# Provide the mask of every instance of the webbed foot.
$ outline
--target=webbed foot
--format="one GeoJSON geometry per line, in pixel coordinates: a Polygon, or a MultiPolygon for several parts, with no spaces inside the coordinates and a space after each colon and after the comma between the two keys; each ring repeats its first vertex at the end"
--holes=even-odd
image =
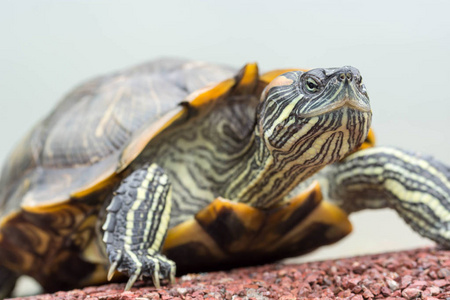
{"type": "Polygon", "coordinates": [[[115,249],[109,249],[108,252],[110,256],[111,266],[108,273],[108,280],[111,280],[116,270],[125,273],[129,275],[129,279],[125,288],[125,290],[130,290],[136,280],[142,277],[151,277],[156,288],[160,288],[160,279],[166,278],[170,279],[170,283],[175,283],[175,278],[176,268],[175,263],[164,256],[160,254],[151,253],[149,250],[127,250],[123,248],[119,250],[115,249]]]}

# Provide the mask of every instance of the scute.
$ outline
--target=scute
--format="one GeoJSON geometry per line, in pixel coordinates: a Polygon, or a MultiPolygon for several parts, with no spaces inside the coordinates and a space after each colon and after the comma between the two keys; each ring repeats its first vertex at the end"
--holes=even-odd
{"type": "Polygon", "coordinates": [[[203,86],[223,80],[234,75],[234,69],[201,62],[167,59],[161,59],[113,74],[90,80],[70,92],[55,108],[48,117],[34,127],[10,155],[2,171],[0,182],[0,213],[4,215],[19,207],[23,199],[22,205],[33,207],[67,200],[73,192],[78,192],[85,187],[114,175],[121,152],[134,138],[140,138],[135,133],[142,130],[172,110],[189,94],[203,86]]]}
{"type": "Polygon", "coordinates": [[[283,204],[267,210],[258,209],[243,203],[237,203],[221,198],[217,198],[208,206],[198,212],[193,219],[188,220],[170,229],[164,247],[164,253],[170,258],[177,262],[177,268],[181,273],[223,269],[248,265],[261,264],[285,258],[307,253],[321,246],[336,242],[350,233],[352,228],[346,213],[336,206],[323,199],[320,184],[314,181],[298,194],[288,200],[283,204]]]}

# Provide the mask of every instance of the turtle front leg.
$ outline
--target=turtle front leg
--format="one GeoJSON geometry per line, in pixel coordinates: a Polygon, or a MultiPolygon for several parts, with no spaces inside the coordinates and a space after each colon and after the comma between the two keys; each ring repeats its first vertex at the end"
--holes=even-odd
{"type": "Polygon", "coordinates": [[[348,213],[367,208],[378,208],[389,207],[395,209],[402,218],[418,233],[433,240],[446,248],[450,248],[450,168],[430,157],[389,147],[376,147],[359,151],[351,155],[340,163],[331,166],[326,173],[326,177],[329,184],[329,197],[348,213]]]}
{"type": "Polygon", "coordinates": [[[127,273],[130,277],[125,290],[129,290],[137,279],[143,276],[151,276],[156,287],[160,286],[160,276],[167,278],[174,282],[176,268],[174,262],[168,259],[160,253],[168,229],[171,207],[171,186],[166,175],[162,169],[155,164],[136,170],[123,181],[107,209],[107,217],[103,226],[104,234],[103,238],[111,265],[108,277],[110,281],[116,269],[121,272],[127,273]]]}

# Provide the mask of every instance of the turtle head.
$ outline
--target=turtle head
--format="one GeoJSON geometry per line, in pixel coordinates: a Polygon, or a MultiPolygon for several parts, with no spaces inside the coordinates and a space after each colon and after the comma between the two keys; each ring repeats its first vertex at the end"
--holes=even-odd
{"type": "Polygon", "coordinates": [[[295,161],[303,165],[308,165],[312,164],[318,167],[338,160],[363,143],[368,133],[372,116],[369,99],[359,71],[355,68],[347,66],[340,68],[314,69],[307,72],[296,71],[283,74],[274,79],[263,91],[258,111],[258,130],[266,146],[272,154],[280,159],[286,158],[290,161],[295,161]]]}

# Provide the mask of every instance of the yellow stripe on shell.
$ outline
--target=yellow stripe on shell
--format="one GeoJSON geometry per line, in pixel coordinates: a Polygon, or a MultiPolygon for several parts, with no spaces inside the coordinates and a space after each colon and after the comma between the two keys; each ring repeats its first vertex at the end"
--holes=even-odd
{"type": "Polygon", "coordinates": [[[270,71],[265,73],[260,76],[260,80],[267,82],[265,83],[269,83],[272,81],[277,77],[285,73],[290,72],[297,71],[306,72],[309,70],[307,69],[301,69],[293,68],[289,68],[287,69],[279,69],[270,71]]]}
{"type": "Polygon", "coordinates": [[[199,107],[204,105],[218,98],[223,95],[233,87],[237,82],[233,79],[229,79],[213,86],[209,86],[198,90],[192,93],[185,99],[189,104],[190,106],[195,107],[199,107]]]}
{"type": "Polygon", "coordinates": [[[326,224],[330,226],[330,229],[326,232],[324,237],[320,237],[330,243],[347,235],[352,231],[352,226],[346,213],[338,207],[333,204],[323,200],[316,209],[311,213],[300,223],[289,232],[264,250],[269,251],[275,251],[284,245],[291,245],[293,241],[306,234],[307,234],[307,228],[314,224],[326,224]]]}
{"type": "Polygon", "coordinates": [[[258,85],[259,75],[258,65],[255,63],[249,63],[243,67],[241,70],[238,76],[239,77],[233,90],[233,94],[248,94],[253,92],[257,86],[258,85]]]}
{"type": "Polygon", "coordinates": [[[163,253],[167,250],[171,249],[194,242],[197,242],[205,246],[213,255],[219,259],[225,258],[227,254],[223,252],[223,250],[218,247],[216,242],[212,238],[200,225],[194,218],[192,218],[174,227],[169,229],[163,248],[163,253]]]}

